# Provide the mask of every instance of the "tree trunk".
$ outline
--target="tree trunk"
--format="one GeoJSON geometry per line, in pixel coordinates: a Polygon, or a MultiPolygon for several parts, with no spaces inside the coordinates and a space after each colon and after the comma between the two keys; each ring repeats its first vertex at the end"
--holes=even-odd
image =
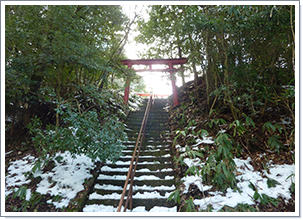
{"type": "Polygon", "coordinates": [[[199,90],[198,77],[198,73],[196,69],[196,63],[194,60],[192,63],[192,66],[194,74],[194,83],[196,90],[196,94],[195,92],[196,96],[196,100],[200,99],[199,98],[199,90]]]}
{"type": "MultiPolygon", "coordinates": [[[[182,85],[186,85],[185,84],[184,69],[183,71],[182,69],[180,74],[182,79],[182,85]]],[[[180,58],[182,58],[182,51],[180,46],[178,46],[179,59],[180,58]]],[[[181,63],[181,69],[185,68],[184,67],[183,63],[182,65],[181,63]]]]}

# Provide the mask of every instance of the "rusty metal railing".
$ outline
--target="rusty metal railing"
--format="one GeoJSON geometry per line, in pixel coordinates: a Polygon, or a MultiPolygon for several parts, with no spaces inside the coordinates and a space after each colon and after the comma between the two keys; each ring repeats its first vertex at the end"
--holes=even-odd
{"type": "Polygon", "coordinates": [[[141,126],[138,136],[137,140],[133,154],[131,161],[126,179],[122,193],[117,211],[118,212],[120,212],[122,207],[127,188],[129,181],[130,183],[128,193],[124,206],[124,212],[126,211],[128,203],[129,205],[129,209],[132,209],[132,194],[133,182],[139,157],[140,152],[142,144],[144,140],[145,133],[145,129],[149,113],[149,112],[154,101],[153,96],[154,95],[150,95],[145,112],[141,126]],[[135,165],[134,163],[135,160],[135,165]]]}

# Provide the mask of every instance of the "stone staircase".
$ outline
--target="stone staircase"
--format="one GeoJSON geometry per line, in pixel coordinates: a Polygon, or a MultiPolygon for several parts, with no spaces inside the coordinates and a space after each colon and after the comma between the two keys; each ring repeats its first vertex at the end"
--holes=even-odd
{"type": "MultiPolygon", "coordinates": [[[[171,192],[175,190],[175,181],[173,169],[173,165],[169,145],[163,139],[164,135],[169,132],[167,125],[166,125],[168,114],[164,109],[166,103],[166,99],[156,99],[154,104],[150,112],[147,123],[145,133],[145,139],[142,146],[138,163],[134,180],[132,205],[133,209],[127,211],[148,212],[146,211],[159,212],[177,212],[177,205],[172,201],[166,201],[171,192]]],[[[127,127],[128,141],[125,145],[127,147],[123,151],[124,155],[115,163],[108,163],[101,167],[100,172],[94,187],[93,191],[89,196],[87,203],[83,211],[92,212],[92,211],[101,212],[116,212],[124,185],[132,156],[146,107],[147,100],[143,100],[144,105],[137,111],[129,113],[126,123],[127,127]]],[[[121,211],[125,210],[122,207],[121,211]]]]}

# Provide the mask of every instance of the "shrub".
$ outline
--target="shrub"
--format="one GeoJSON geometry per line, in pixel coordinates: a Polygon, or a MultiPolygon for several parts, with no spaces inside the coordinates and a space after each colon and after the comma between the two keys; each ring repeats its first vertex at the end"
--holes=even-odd
{"type": "Polygon", "coordinates": [[[99,159],[101,161],[109,160],[113,161],[120,156],[123,147],[122,142],[126,141],[127,137],[124,131],[124,125],[115,114],[108,112],[105,101],[109,97],[98,95],[93,88],[85,89],[85,98],[86,102],[83,101],[83,96],[75,98],[70,98],[66,100],[62,100],[62,98],[53,99],[52,101],[56,100],[57,108],[55,109],[57,121],[56,124],[43,125],[40,119],[36,117],[32,119],[32,122],[28,125],[29,131],[32,136],[32,141],[40,155],[40,159],[38,160],[34,169],[41,169],[41,165],[43,166],[59,151],[69,151],[73,156],[81,154],[85,154],[93,160],[99,159]],[[91,103],[87,104],[88,99],[91,103]],[[82,106],[80,101],[84,103],[82,106]]]}

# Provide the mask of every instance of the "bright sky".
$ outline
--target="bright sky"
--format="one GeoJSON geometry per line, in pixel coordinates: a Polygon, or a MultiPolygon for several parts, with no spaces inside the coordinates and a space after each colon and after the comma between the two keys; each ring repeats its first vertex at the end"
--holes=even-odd
{"type": "MultiPolygon", "coordinates": [[[[165,94],[169,95],[172,94],[172,89],[170,80],[165,76],[165,73],[157,72],[138,72],[138,75],[143,76],[144,81],[147,87],[147,90],[152,90],[156,94],[165,94]]],[[[138,44],[134,41],[134,37],[140,33],[134,31],[135,27],[134,25],[132,28],[133,31],[130,32],[129,41],[126,45],[125,48],[125,52],[126,56],[130,59],[140,59],[142,58],[138,56],[140,51],[141,53],[148,48],[146,45],[142,44],[138,44]]],[[[136,9],[134,5],[122,5],[123,9],[127,15],[132,17],[134,13],[132,12],[136,9]]],[[[148,19],[148,15],[145,11],[147,8],[147,6],[144,6],[143,11],[144,18],[148,19]]],[[[142,6],[143,5],[137,6],[137,10],[141,10],[142,6]]],[[[178,82],[177,80],[177,84],[178,86],[178,82]]]]}

